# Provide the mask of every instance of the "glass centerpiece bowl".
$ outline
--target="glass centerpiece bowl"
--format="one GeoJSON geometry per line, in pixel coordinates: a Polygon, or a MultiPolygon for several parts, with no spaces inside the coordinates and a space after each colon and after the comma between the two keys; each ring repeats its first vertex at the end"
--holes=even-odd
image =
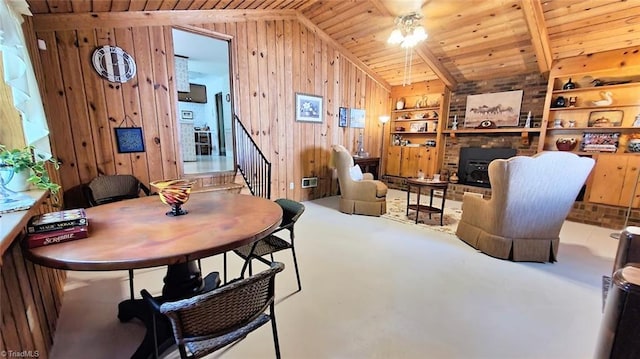
{"type": "Polygon", "coordinates": [[[165,180],[150,182],[151,185],[159,190],[159,195],[162,202],[172,207],[170,211],[165,214],[171,216],[179,216],[189,213],[180,207],[189,200],[191,188],[196,181],[195,180],[181,179],[175,179],[173,180],[165,180]]]}

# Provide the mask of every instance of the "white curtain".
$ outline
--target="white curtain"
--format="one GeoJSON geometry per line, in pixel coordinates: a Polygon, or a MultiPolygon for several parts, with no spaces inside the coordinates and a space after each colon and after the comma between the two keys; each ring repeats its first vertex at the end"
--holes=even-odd
{"type": "Polygon", "coordinates": [[[14,105],[21,115],[26,144],[35,146],[36,152],[43,155],[47,158],[51,157],[51,152],[48,135],[49,131],[32,64],[30,59],[21,25],[23,21],[22,15],[31,16],[26,0],[0,0],[0,50],[2,54],[4,69],[4,80],[12,89],[14,105]]]}

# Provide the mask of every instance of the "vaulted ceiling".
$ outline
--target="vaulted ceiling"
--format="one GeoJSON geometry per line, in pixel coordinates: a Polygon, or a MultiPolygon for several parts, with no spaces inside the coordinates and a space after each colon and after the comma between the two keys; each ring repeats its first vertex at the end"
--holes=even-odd
{"type": "Polygon", "coordinates": [[[547,72],[554,60],[574,56],[630,47],[640,43],[640,0],[399,0],[332,0],[328,1],[310,0],[90,0],[27,0],[35,18],[57,16],[63,14],[82,14],[106,12],[223,10],[233,12],[254,13],[247,9],[294,13],[302,22],[325,34],[351,58],[378,79],[392,86],[403,84],[406,68],[410,59],[411,81],[415,82],[440,78],[453,89],[458,82],[473,81],[533,72],[547,72]],[[429,37],[412,52],[407,53],[397,45],[389,45],[386,41],[393,28],[396,16],[419,11],[429,37]]]}

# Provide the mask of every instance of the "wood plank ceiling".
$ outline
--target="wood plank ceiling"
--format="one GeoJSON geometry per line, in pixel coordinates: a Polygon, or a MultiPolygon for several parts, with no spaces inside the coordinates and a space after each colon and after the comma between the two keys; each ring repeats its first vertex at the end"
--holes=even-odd
{"type": "Polygon", "coordinates": [[[96,12],[227,10],[239,9],[295,11],[304,24],[329,37],[370,73],[387,85],[401,85],[405,79],[405,61],[411,59],[410,81],[416,82],[440,78],[454,90],[458,82],[483,80],[527,73],[548,71],[553,60],[634,46],[640,43],[640,0],[372,0],[330,1],[308,0],[48,0],[27,0],[36,19],[64,14],[86,14],[96,12]],[[408,54],[397,45],[388,45],[386,40],[394,26],[394,17],[416,11],[423,15],[423,24],[430,37],[408,54]]]}

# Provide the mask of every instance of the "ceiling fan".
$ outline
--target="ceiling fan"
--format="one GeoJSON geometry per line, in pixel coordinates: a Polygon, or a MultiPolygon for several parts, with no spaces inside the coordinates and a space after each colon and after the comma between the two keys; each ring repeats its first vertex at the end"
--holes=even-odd
{"type": "Polygon", "coordinates": [[[388,15],[395,15],[394,26],[386,42],[392,45],[398,45],[405,50],[404,69],[403,86],[411,84],[411,70],[413,59],[413,47],[419,43],[427,39],[428,36],[422,22],[423,17],[422,10],[428,1],[417,0],[407,1],[380,0],[381,10],[384,14],[386,8],[388,15]]]}

